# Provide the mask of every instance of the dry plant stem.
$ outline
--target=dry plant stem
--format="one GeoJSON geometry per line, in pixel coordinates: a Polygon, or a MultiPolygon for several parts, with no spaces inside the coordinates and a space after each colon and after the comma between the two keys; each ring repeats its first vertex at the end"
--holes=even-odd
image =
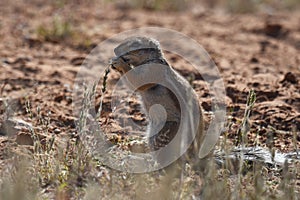
{"type": "MultiPolygon", "coordinates": [[[[40,152],[40,151],[42,147],[41,146],[41,142],[40,144],[39,138],[35,131],[33,130],[35,129],[30,129],[31,136],[33,141],[34,141],[34,152],[37,153],[37,157],[40,158],[37,160],[41,160],[40,155],[41,157],[40,152]]],[[[32,122],[34,119],[31,106],[30,102],[27,98],[25,104],[25,109],[27,113],[28,113],[31,120],[32,122]]],[[[37,107],[38,116],[40,116],[40,112],[38,108],[37,107]]]]}
{"type": "Polygon", "coordinates": [[[247,98],[246,108],[245,111],[243,120],[241,126],[238,131],[239,131],[240,136],[241,140],[242,150],[240,154],[239,166],[238,177],[238,183],[236,184],[235,197],[237,199],[241,198],[240,194],[241,188],[242,182],[241,184],[242,175],[244,160],[244,156],[243,149],[244,149],[246,144],[246,140],[247,134],[250,128],[249,121],[250,115],[253,107],[256,100],[256,96],[254,90],[251,89],[247,98]]]}
{"type": "Polygon", "coordinates": [[[2,96],[4,89],[7,83],[5,81],[1,87],[0,92],[1,97],[2,96]]]}
{"type": "Polygon", "coordinates": [[[180,176],[179,181],[179,186],[180,190],[178,191],[178,195],[177,199],[180,200],[182,195],[182,191],[184,180],[184,175],[183,170],[184,164],[182,163],[180,176]]]}
{"type": "Polygon", "coordinates": [[[246,135],[250,128],[249,121],[250,115],[253,107],[256,100],[256,96],[254,90],[250,90],[249,94],[247,98],[246,108],[245,111],[241,126],[238,130],[238,135],[240,136],[241,140],[238,142],[241,143],[243,145],[245,145],[246,141],[247,135],[246,135]]]}
{"type": "Polygon", "coordinates": [[[84,95],[82,102],[83,107],[81,108],[78,127],[78,132],[81,133],[85,133],[86,123],[88,112],[89,108],[91,107],[91,103],[95,93],[96,87],[96,83],[94,83],[91,89],[86,86],[85,85],[84,95]]]}
{"type": "Polygon", "coordinates": [[[297,129],[295,124],[292,128],[293,140],[294,149],[296,153],[296,156],[299,157],[299,155],[297,143],[297,129]]]}
{"type": "Polygon", "coordinates": [[[107,83],[108,73],[109,75],[110,71],[109,66],[105,71],[104,78],[103,76],[103,81],[102,85],[101,94],[99,106],[99,110],[98,108],[96,119],[99,119],[101,114],[103,103],[104,95],[106,91],[107,83]]]}

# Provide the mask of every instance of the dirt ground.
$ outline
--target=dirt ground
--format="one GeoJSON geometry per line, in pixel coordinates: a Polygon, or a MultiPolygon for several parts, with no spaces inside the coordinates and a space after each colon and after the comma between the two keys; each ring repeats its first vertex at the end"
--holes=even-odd
{"type": "MultiPolygon", "coordinates": [[[[42,3],[38,1],[0,1],[0,107],[1,126],[0,133],[0,157],[2,161],[8,158],[11,151],[20,151],[25,144],[32,145],[29,129],[26,129],[26,123],[42,135],[49,137],[54,134],[61,138],[70,136],[76,132],[76,119],[72,112],[72,91],[75,78],[81,64],[90,51],[96,45],[115,34],[130,29],[147,26],[155,26],[169,28],[181,32],[194,39],[206,49],[218,67],[226,88],[226,93],[227,112],[230,117],[231,128],[225,131],[228,137],[233,143],[237,137],[237,129],[243,117],[248,93],[252,88],[256,93],[257,99],[250,118],[251,129],[248,135],[249,145],[258,144],[262,146],[274,145],[275,149],[284,152],[292,151],[300,147],[300,12],[278,12],[271,14],[260,13],[256,14],[230,14],[218,11],[206,10],[199,6],[180,12],[173,12],[132,9],[122,5],[117,6],[104,3],[83,3],[79,1],[62,6],[55,3],[42,3]],[[20,129],[9,131],[3,124],[8,117],[24,121],[20,129]],[[55,19],[57,23],[68,22],[68,24],[58,24],[63,30],[61,35],[58,31],[51,33],[55,19]],[[40,116],[47,122],[47,126],[36,120],[40,116]]],[[[211,107],[208,91],[204,89],[205,83],[199,76],[195,76],[194,85],[207,118],[211,107]]],[[[180,59],[174,59],[171,55],[165,54],[177,71],[187,78],[191,73],[180,59]]],[[[125,131],[112,121],[106,131],[119,135],[126,135],[125,131]]],[[[107,120],[111,108],[107,108],[102,116],[101,122],[107,120]]],[[[144,122],[143,115],[133,112],[135,120],[144,122]]],[[[117,77],[112,75],[108,77],[111,85],[117,77]]],[[[104,102],[104,107],[109,101],[108,97],[104,102]]],[[[99,103],[99,94],[96,99],[99,103]]],[[[108,86],[108,92],[112,87],[108,86]]]]}

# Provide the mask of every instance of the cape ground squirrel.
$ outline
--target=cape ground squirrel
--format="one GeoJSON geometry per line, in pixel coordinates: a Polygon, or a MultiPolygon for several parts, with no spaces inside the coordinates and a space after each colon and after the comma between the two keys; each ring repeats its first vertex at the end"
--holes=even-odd
{"type": "MultiPolygon", "coordinates": [[[[190,84],[170,66],[164,57],[158,41],[151,38],[141,37],[134,37],[126,40],[124,42],[114,49],[116,57],[112,58],[110,62],[111,68],[121,73],[133,86],[137,85],[136,89],[141,96],[143,105],[146,110],[146,115],[149,119],[148,136],[150,141],[148,141],[150,149],[155,151],[169,144],[177,133],[183,136],[188,135],[191,131],[196,135],[192,146],[189,150],[197,151],[193,156],[197,155],[203,136],[203,121],[202,112],[195,92],[190,88],[190,84]],[[199,125],[193,131],[189,123],[181,129],[179,129],[180,125],[182,122],[182,109],[178,97],[170,89],[160,84],[155,82],[138,85],[148,76],[158,79],[167,79],[167,81],[172,82],[174,88],[188,96],[185,97],[191,104],[198,108],[189,107],[190,118],[192,123],[196,123],[199,125]],[[154,72],[150,65],[158,64],[166,67],[161,71],[154,72]],[[165,109],[165,113],[159,112],[159,109],[150,110],[152,105],[160,105],[165,109]],[[135,73],[126,73],[131,70],[134,71],[141,65],[147,66],[135,73]],[[161,128],[157,128],[162,120],[164,122],[161,128]],[[161,116],[165,114],[165,118],[161,116]]],[[[181,146],[177,146],[179,150],[181,146]]]]}

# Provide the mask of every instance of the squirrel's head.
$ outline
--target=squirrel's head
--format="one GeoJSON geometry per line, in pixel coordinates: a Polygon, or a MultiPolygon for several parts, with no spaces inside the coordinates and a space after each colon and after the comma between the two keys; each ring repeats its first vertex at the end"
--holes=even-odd
{"type": "Polygon", "coordinates": [[[133,68],[140,65],[148,63],[155,60],[163,60],[163,56],[162,51],[161,51],[159,42],[156,40],[151,38],[141,37],[134,37],[126,40],[114,49],[116,56],[110,60],[110,64],[112,68],[113,69],[118,71],[122,74],[126,73],[127,72],[133,68]]]}

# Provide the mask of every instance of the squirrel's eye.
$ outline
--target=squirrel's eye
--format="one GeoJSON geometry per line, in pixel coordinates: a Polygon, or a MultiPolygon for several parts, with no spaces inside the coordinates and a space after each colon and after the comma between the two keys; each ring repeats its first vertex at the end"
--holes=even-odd
{"type": "Polygon", "coordinates": [[[129,61],[129,59],[125,57],[121,56],[121,59],[126,63],[130,62],[129,61]]]}

